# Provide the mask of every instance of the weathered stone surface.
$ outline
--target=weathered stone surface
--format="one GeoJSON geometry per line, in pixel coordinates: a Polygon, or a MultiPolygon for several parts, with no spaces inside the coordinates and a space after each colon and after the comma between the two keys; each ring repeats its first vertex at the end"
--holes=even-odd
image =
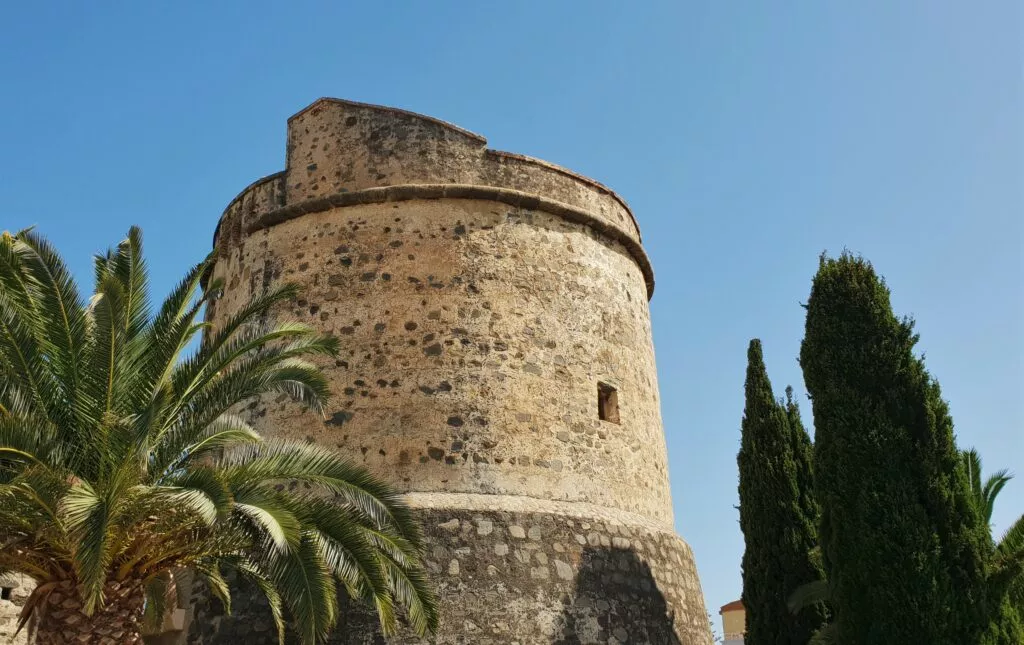
{"type": "MultiPolygon", "coordinates": [[[[538,644],[636,643],[702,645],[707,644],[707,619],[690,549],[675,535],[641,519],[618,513],[614,519],[578,515],[591,509],[573,509],[576,516],[563,515],[565,508],[535,500],[527,504],[533,511],[484,510],[477,508],[451,508],[455,496],[439,498],[437,508],[420,508],[419,515],[427,530],[427,566],[442,602],[442,630],[435,642],[439,645],[538,644]],[[642,550],[583,545],[573,538],[581,533],[581,521],[589,522],[595,534],[643,543],[642,550]],[[503,541],[509,527],[524,525],[536,526],[544,536],[540,543],[524,540],[510,546],[503,541]],[[496,529],[484,537],[473,527],[484,518],[496,529]],[[460,527],[455,534],[448,527],[457,521],[460,527]],[[633,518],[636,524],[618,523],[633,518]]],[[[218,601],[203,599],[196,622],[217,627],[193,634],[191,643],[206,645],[245,642],[251,645],[270,645],[277,640],[273,632],[256,628],[270,618],[254,590],[242,587],[237,591],[233,616],[223,616],[218,601]]],[[[337,645],[368,645],[384,642],[375,627],[374,617],[360,607],[348,607],[338,631],[328,642],[337,645]]],[[[410,635],[387,641],[409,645],[423,642],[410,635]]]]}
{"type": "MultiPolygon", "coordinates": [[[[672,532],[673,519],[648,308],[653,279],[634,218],[621,198],[598,183],[541,161],[486,149],[483,138],[436,120],[397,110],[328,99],[318,101],[289,120],[287,170],[252,184],[229,205],[217,229],[215,276],[228,285],[223,297],[207,310],[215,326],[255,295],[284,280],[302,286],[301,299],[280,308],[278,318],[303,320],[339,337],[343,349],[337,360],[323,362],[335,394],[327,420],[318,420],[280,397],[264,397],[247,408],[254,424],[268,434],[324,444],[375,472],[409,495],[430,537],[430,570],[445,609],[438,643],[677,643],[703,645],[709,641],[704,605],[689,548],[672,532]],[[615,392],[615,410],[599,409],[599,393],[615,392]]],[[[192,628],[192,643],[258,642],[244,602],[229,619],[201,601],[192,628]]],[[[383,643],[355,613],[332,643],[383,643]]]]}
{"type": "Polygon", "coordinates": [[[606,504],[671,522],[672,516],[644,280],[629,254],[580,226],[541,212],[510,212],[500,203],[444,201],[362,205],[307,215],[254,234],[217,264],[215,275],[248,283],[226,293],[215,309],[215,323],[264,288],[264,278],[299,282],[308,305],[295,304],[280,315],[317,325],[342,339],[345,367],[329,364],[335,395],[328,424],[303,415],[300,406],[265,397],[253,407],[262,427],[280,435],[326,444],[383,474],[403,489],[522,494],[562,500],[606,504]],[[364,281],[364,267],[354,265],[343,281],[329,278],[336,265],[332,250],[342,241],[377,271],[418,280],[364,281]],[[618,387],[621,425],[600,421],[597,414],[598,381],[618,387]],[[298,255],[323,265],[323,273],[295,268],[298,255]],[[472,231],[456,240],[444,236],[460,221],[472,231]],[[391,251],[387,243],[395,236],[411,238],[401,252],[391,251]],[[338,288],[343,295],[328,304],[329,290],[338,288]]]}
{"type": "Polygon", "coordinates": [[[21,574],[8,574],[0,575],[0,589],[6,589],[5,598],[0,598],[0,644],[25,645],[27,641],[27,633],[24,629],[15,638],[19,616],[25,601],[35,588],[34,582],[29,578],[21,574]]]}

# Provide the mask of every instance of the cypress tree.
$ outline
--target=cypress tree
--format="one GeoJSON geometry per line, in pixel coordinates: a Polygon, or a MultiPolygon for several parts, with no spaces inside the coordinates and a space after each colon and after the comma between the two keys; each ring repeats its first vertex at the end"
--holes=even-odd
{"type": "Polygon", "coordinates": [[[1024,642],[1024,622],[1019,611],[1013,604],[1009,596],[1003,598],[1002,603],[996,610],[996,614],[981,639],[979,645],[1019,645],[1024,642]]]}
{"type": "Polygon", "coordinates": [[[839,642],[856,644],[959,645],[978,643],[989,617],[984,561],[987,535],[969,496],[966,476],[954,441],[952,421],[938,385],[912,351],[918,338],[909,319],[898,319],[892,312],[889,291],[868,262],[845,253],[837,259],[822,257],[808,303],[805,335],[799,358],[811,398],[815,429],[814,456],[815,496],[821,510],[819,536],[839,642]]]}
{"type": "Polygon", "coordinates": [[[795,404],[776,401],[763,361],[760,340],[750,341],[745,389],[746,401],[742,426],[741,448],[738,457],[739,474],[740,522],[746,545],[743,561],[743,602],[746,609],[746,644],[751,645],[806,645],[814,631],[823,624],[825,616],[821,604],[807,607],[794,617],[786,604],[791,594],[802,585],[821,578],[821,571],[812,560],[811,551],[815,545],[814,518],[805,511],[808,502],[800,488],[804,461],[809,476],[809,463],[795,453],[800,441],[796,436],[796,429],[806,437],[795,404]],[[798,428],[792,427],[790,419],[795,419],[798,428]]]}

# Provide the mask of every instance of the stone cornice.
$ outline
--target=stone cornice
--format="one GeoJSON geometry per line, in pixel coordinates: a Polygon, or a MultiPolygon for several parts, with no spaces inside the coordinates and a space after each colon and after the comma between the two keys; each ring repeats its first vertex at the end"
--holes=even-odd
{"type": "Polygon", "coordinates": [[[255,231],[297,218],[303,215],[356,205],[415,200],[467,199],[497,201],[518,208],[543,211],[571,222],[585,225],[603,236],[620,244],[625,248],[641,270],[647,287],[648,300],[654,293],[654,276],[652,266],[642,246],[630,236],[583,210],[559,201],[507,188],[460,184],[410,184],[403,185],[369,188],[348,192],[342,192],[287,205],[267,212],[256,217],[243,228],[243,233],[247,235],[255,231]]]}

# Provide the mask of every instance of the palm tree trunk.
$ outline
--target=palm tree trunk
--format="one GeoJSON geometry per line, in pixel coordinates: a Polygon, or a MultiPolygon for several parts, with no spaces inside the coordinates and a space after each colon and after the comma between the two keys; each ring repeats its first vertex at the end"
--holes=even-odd
{"type": "Polygon", "coordinates": [[[59,584],[47,597],[37,622],[35,645],[136,645],[142,643],[140,631],[144,599],[143,587],[136,581],[108,582],[104,590],[105,605],[89,616],[84,613],[80,596],[73,583],[67,581],[59,584]]]}

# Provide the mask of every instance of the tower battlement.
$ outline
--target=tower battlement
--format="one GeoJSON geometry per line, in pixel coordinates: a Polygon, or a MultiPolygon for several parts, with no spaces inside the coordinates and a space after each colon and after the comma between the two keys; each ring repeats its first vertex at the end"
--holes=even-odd
{"type": "Polygon", "coordinates": [[[330,98],[321,98],[288,119],[286,170],[262,178],[244,189],[227,207],[218,226],[216,239],[224,232],[234,237],[309,212],[358,203],[467,196],[472,199],[490,196],[507,203],[537,206],[541,199],[547,210],[563,212],[566,217],[581,221],[627,246],[644,272],[649,292],[653,292],[654,273],[642,247],[639,228],[630,208],[621,197],[601,183],[540,159],[486,148],[486,138],[434,118],[402,110],[330,98]]]}

